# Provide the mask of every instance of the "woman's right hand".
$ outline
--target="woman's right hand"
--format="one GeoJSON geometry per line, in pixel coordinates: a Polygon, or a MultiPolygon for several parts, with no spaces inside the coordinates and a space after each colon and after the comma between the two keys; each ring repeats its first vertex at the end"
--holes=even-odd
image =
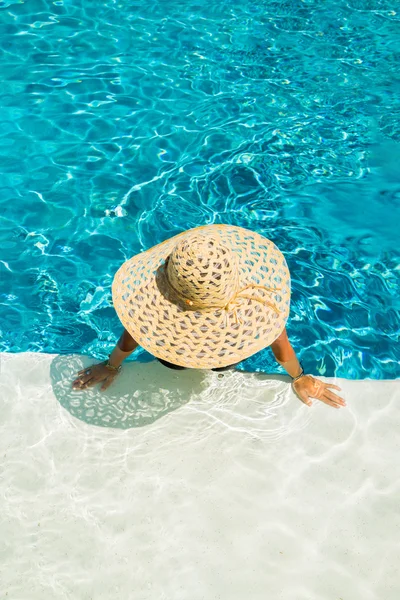
{"type": "Polygon", "coordinates": [[[82,370],[77,373],[77,377],[72,384],[72,388],[76,390],[80,390],[88,388],[102,382],[101,391],[106,390],[111,384],[119,372],[107,368],[104,362],[103,363],[95,364],[82,370]]]}

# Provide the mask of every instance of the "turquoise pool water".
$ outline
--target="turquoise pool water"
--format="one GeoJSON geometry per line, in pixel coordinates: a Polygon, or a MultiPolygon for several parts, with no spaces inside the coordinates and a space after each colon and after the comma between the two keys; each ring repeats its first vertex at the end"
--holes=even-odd
{"type": "MultiPolygon", "coordinates": [[[[272,239],[285,254],[293,277],[292,312],[287,328],[307,370],[329,376],[384,379],[399,376],[399,269],[400,181],[399,40],[400,8],[395,1],[380,0],[211,2],[166,0],[149,2],[23,1],[1,0],[0,5],[0,44],[2,59],[0,98],[1,351],[84,352],[102,359],[113,346],[121,330],[111,304],[110,288],[114,272],[126,258],[187,228],[218,221],[252,228],[272,239]]],[[[269,349],[245,361],[246,368],[277,370],[269,349]]]]}

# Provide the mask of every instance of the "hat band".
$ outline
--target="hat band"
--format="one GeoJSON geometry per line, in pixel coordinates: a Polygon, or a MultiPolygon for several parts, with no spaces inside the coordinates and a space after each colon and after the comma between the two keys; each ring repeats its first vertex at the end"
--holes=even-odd
{"type": "Polygon", "coordinates": [[[266,286],[253,284],[249,284],[238,291],[235,295],[232,300],[227,303],[224,308],[224,323],[226,328],[228,325],[228,312],[232,311],[235,318],[235,324],[242,324],[242,322],[238,316],[237,309],[237,299],[241,298],[259,302],[270,308],[275,311],[278,316],[280,313],[279,309],[272,303],[260,298],[255,297],[250,295],[244,295],[241,293],[250,288],[262,289],[270,293],[274,293],[281,290],[281,288],[270,289],[266,286]]]}
{"type": "Polygon", "coordinates": [[[240,299],[247,299],[261,303],[270,308],[279,316],[280,312],[276,305],[261,298],[249,295],[245,295],[242,293],[251,288],[262,289],[269,293],[274,293],[281,290],[281,288],[275,288],[273,289],[262,285],[250,284],[238,290],[228,302],[224,306],[216,307],[205,306],[185,297],[181,292],[174,287],[169,278],[167,266],[169,257],[168,256],[163,266],[164,270],[165,280],[167,284],[176,296],[187,305],[195,309],[213,308],[222,309],[224,318],[225,328],[228,324],[228,313],[232,312],[235,318],[235,324],[241,324],[242,322],[238,316],[237,307],[238,309],[237,300],[240,299]]]}

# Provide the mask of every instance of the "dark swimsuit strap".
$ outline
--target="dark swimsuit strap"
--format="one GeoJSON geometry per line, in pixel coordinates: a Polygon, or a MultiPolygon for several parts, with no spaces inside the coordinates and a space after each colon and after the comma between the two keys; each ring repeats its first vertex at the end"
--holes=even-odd
{"type": "MultiPolygon", "coordinates": [[[[187,368],[185,367],[176,365],[172,363],[170,363],[162,359],[158,358],[157,359],[158,361],[165,366],[171,369],[178,370],[183,370],[187,368]]],[[[214,368],[210,370],[217,371],[223,371],[228,370],[240,363],[234,363],[236,364],[226,366],[224,367],[214,368]]]]}

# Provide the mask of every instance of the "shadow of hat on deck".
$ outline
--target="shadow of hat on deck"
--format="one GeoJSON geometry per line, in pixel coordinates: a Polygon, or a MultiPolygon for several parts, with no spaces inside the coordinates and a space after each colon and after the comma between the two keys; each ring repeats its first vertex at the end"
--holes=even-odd
{"type": "Polygon", "coordinates": [[[104,427],[124,429],[140,427],[151,424],[168,413],[177,409],[189,402],[193,395],[198,396],[205,387],[207,378],[205,371],[194,369],[183,371],[174,371],[166,368],[156,361],[150,363],[128,362],[108,389],[102,392],[99,385],[83,390],[72,390],[72,383],[78,371],[99,361],[87,356],[71,355],[59,355],[51,362],[50,375],[53,392],[60,404],[73,416],[89,424],[104,427]]]}

